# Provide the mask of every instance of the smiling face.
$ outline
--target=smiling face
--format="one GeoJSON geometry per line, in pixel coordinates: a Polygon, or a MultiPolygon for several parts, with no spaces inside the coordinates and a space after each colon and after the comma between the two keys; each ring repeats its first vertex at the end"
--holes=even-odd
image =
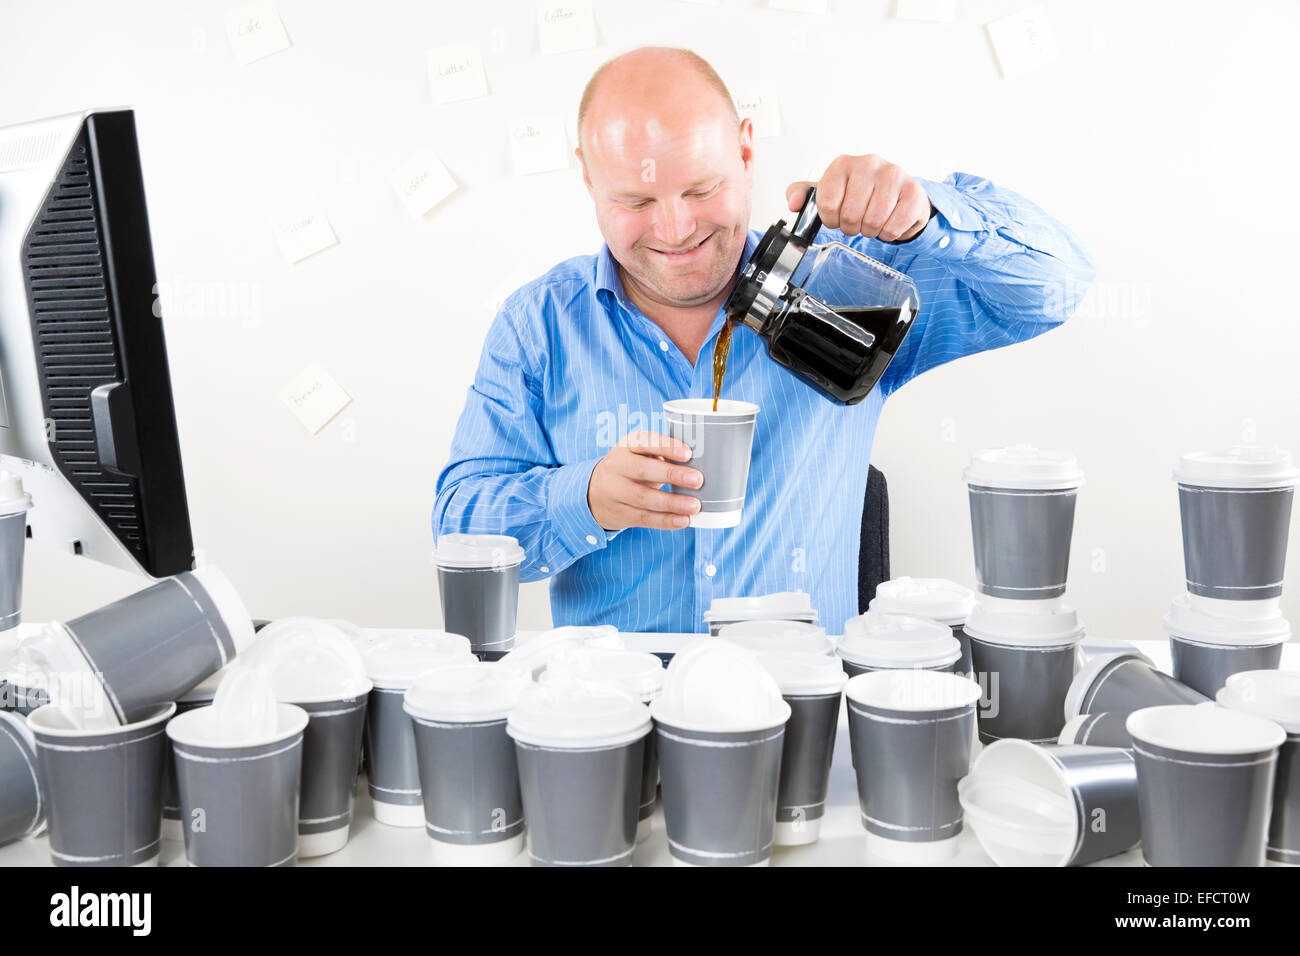
{"type": "Polygon", "coordinates": [[[749,223],[753,165],[752,127],[748,119],[738,125],[733,111],[716,90],[688,69],[638,61],[630,66],[641,75],[627,76],[623,70],[604,77],[583,125],[582,146],[578,151],[601,233],[621,268],[629,296],[663,306],[682,309],[707,305],[727,294],[743,253],[749,223]]]}

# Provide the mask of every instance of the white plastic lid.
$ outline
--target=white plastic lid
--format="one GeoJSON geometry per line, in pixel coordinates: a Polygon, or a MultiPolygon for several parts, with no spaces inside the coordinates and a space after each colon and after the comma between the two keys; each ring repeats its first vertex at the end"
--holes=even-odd
{"type": "Polygon", "coordinates": [[[468,568],[504,568],[520,564],[526,553],[514,537],[502,535],[480,535],[449,533],[441,536],[436,540],[435,559],[437,564],[445,567],[468,568]]]}
{"type": "Polygon", "coordinates": [[[561,680],[531,687],[508,716],[507,732],[522,743],[559,749],[620,746],[645,737],[653,727],[649,711],[645,704],[612,686],[588,684],[578,681],[561,680]]]}
{"type": "Polygon", "coordinates": [[[1289,640],[1291,635],[1289,623],[1279,614],[1264,618],[1230,618],[1209,614],[1192,605],[1185,593],[1174,599],[1164,622],[1165,629],[1172,636],[1198,643],[1226,646],[1269,646],[1289,640]]]}
{"type": "Polygon", "coordinates": [[[897,711],[932,712],[968,707],[976,703],[981,695],[980,685],[969,677],[952,673],[914,669],[869,671],[849,679],[845,686],[845,695],[851,700],[865,706],[897,711]]]}
{"type": "Polygon", "coordinates": [[[777,650],[758,653],[759,661],[776,681],[783,696],[811,696],[840,693],[848,677],[837,658],[823,653],[802,651],[777,650]]]}
{"type": "Polygon", "coordinates": [[[1024,490],[1059,490],[1081,487],[1085,478],[1073,453],[1065,450],[1039,449],[1027,443],[1004,448],[975,451],[970,463],[963,473],[963,478],[968,484],[984,487],[1024,490]]]}
{"type": "Polygon", "coordinates": [[[1292,671],[1270,670],[1237,672],[1228,677],[1224,687],[1217,694],[1217,702],[1222,706],[1251,713],[1271,720],[1283,727],[1291,735],[1300,734],[1300,673],[1292,671]]]}
{"type": "Polygon", "coordinates": [[[584,626],[568,625],[538,633],[518,641],[515,647],[500,659],[511,666],[525,668],[536,678],[556,654],[566,647],[581,646],[590,642],[599,646],[618,636],[617,629],[610,625],[584,626]]]}
{"type": "Polygon", "coordinates": [[[1170,750],[1195,754],[1218,755],[1234,755],[1256,753],[1280,747],[1286,738],[1286,731],[1273,720],[1206,702],[1199,705],[1169,705],[1146,708],[1130,714],[1126,721],[1126,728],[1133,740],[1170,750]]]}
{"type": "Polygon", "coordinates": [[[641,701],[649,701],[661,694],[666,673],[661,659],[653,654],[588,645],[563,646],[551,657],[541,678],[543,683],[558,681],[577,681],[586,683],[612,685],[641,701]]]}
{"type": "Polygon", "coordinates": [[[402,631],[379,638],[361,651],[367,675],[376,687],[398,689],[410,687],[416,678],[425,671],[446,665],[466,663],[474,659],[468,638],[442,631],[431,632],[402,631]]]}
{"type": "Polygon", "coordinates": [[[1293,486],[1300,482],[1300,470],[1295,465],[1289,452],[1276,447],[1252,446],[1236,446],[1221,450],[1193,452],[1183,455],[1173,473],[1173,478],[1180,484],[1203,487],[1242,488],[1264,488],[1293,486]]]}
{"type": "Polygon", "coordinates": [[[998,866],[1065,866],[1073,857],[1079,834],[1079,820],[1072,792],[1061,771],[1045,750],[1021,739],[1003,739],[986,746],[975,761],[970,773],[958,783],[959,801],[978,842],[998,866]]]}
{"type": "Polygon", "coordinates": [[[809,594],[802,591],[793,591],[750,597],[715,598],[703,616],[705,622],[755,620],[806,620],[812,622],[817,621],[817,612],[812,608],[809,594]]]}
{"type": "Polygon", "coordinates": [[[810,622],[779,620],[753,620],[738,622],[721,626],[717,637],[731,641],[756,652],[777,651],[800,651],[826,655],[833,654],[833,644],[826,635],[825,628],[810,622]]]}
{"type": "Polygon", "coordinates": [[[204,727],[209,740],[223,746],[238,746],[251,744],[273,738],[276,734],[280,716],[271,677],[262,669],[245,661],[238,661],[227,668],[214,696],[204,727]]]}
{"type": "Polygon", "coordinates": [[[968,635],[991,643],[1010,646],[1047,647],[1075,643],[1083,637],[1084,630],[1075,610],[1065,605],[1025,612],[996,611],[986,608],[980,601],[973,607],[964,629],[968,635]]]}
{"type": "Polygon", "coordinates": [[[36,744],[34,736],[24,717],[16,713],[5,711],[0,711],[0,720],[12,727],[14,731],[25,741],[30,750],[35,751],[36,744]]]}
{"type": "Polygon", "coordinates": [[[532,685],[530,676],[525,670],[507,665],[502,661],[483,663],[475,659],[471,662],[453,664],[428,671],[420,676],[406,692],[404,706],[406,711],[414,717],[437,721],[464,722],[505,719],[532,685]]]}
{"type": "Polygon", "coordinates": [[[6,515],[27,510],[31,507],[31,495],[24,492],[21,476],[7,470],[0,470],[0,514],[6,515]]]}
{"type": "Polygon", "coordinates": [[[863,614],[845,621],[843,636],[835,649],[839,657],[851,663],[867,667],[888,668],[938,667],[951,663],[961,657],[961,646],[949,627],[926,618],[899,614],[885,614],[872,609],[863,614]]]}
{"type": "Polygon", "coordinates": [[[231,663],[213,673],[179,698],[178,703],[191,703],[199,701],[211,701],[214,697],[217,689],[224,678],[234,664],[233,660],[231,663]]]}
{"type": "Polygon", "coordinates": [[[345,632],[330,622],[316,618],[294,617],[271,622],[260,631],[254,645],[244,656],[249,663],[262,669],[268,674],[278,700],[290,703],[310,703],[353,699],[369,693],[372,685],[366,674],[366,666],[360,650],[345,632]]]}
{"type": "Polygon", "coordinates": [[[655,720],[684,729],[708,732],[735,732],[761,730],[784,725],[791,712],[775,680],[751,651],[721,639],[698,640],[674,656],[667,669],[664,691],[650,707],[655,720]]]}
{"type": "Polygon", "coordinates": [[[965,623],[975,600],[975,595],[972,590],[949,580],[932,578],[915,578],[903,576],[879,584],[868,609],[885,613],[910,615],[927,618],[951,626],[965,623]]]}
{"type": "Polygon", "coordinates": [[[1066,694],[1064,705],[1064,716],[1067,721],[1082,714],[1083,699],[1091,689],[1099,674],[1113,662],[1125,658],[1137,658],[1149,664],[1153,664],[1149,658],[1135,650],[1130,653],[1122,652],[1098,654],[1086,660],[1076,673],[1066,694]]]}

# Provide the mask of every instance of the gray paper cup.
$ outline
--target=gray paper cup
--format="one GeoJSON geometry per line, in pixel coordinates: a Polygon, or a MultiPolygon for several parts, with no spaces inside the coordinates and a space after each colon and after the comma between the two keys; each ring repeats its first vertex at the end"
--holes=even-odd
{"type": "Polygon", "coordinates": [[[959,668],[962,655],[961,643],[953,634],[951,627],[928,618],[870,610],[845,622],[842,637],[834,648],[848,677],[881,670],[916,669],[953,673],[959,668]]]}
{"type": "Polygon", "coordinates": [[[1151,866],[1263,866],[1279,749],[1287,736],[1278,724],[1258,716],[1211,705],[1176,705],[1143,709],[1130,715],[1125,724],[1134,741],[1133,751],[1138,773],[1143,858],[1151,866]]]}
{"type": "Polygon", "coordinates": [[[970,641],[974,674],[984,691],[979,710],[979,739],[986,744],[1005,738],[1025,739],[1038,743],[1055,743],[1065,723],[1065,700],[1072,684],[1076,662],[1076,645],[1084,633],[1074,610],[1059,606],[1042,613],[1009,613],[989,610],[977,604],[965,628],[970,641]]]}
{"type": "Polygon", "coordinates": [[[1270,488],[1217,488],[1178,484],[1187,589],[1194,595],[1225,600],[1256,600],[1281,595],[1294,491],[1294,486],[1270,488]]]}
{"type": "Polygon", "coordinates": [[[530,691],[510,714],[507,731],[515,742],[524,814],[528,822],[529,855],[534,866],[631,866],[636,837],[646,741],[652,726],[649,710],[638,700],[614,687],[595,687],[574,681],[557,681],[530,691]]]}
{"type": "Polygon", "coordinates": [[[0,632],[17,627],[21,621],[21,597],[26,534],[27,514],[25,510],[0,515],[0,632]]]}
{"type": "Polygon", "coordinates": [[[1136,845],[1141,837],[1137,774],[1132,754],[1122,749],[1086,746],[1041,746],[1018,740],[1001,740],[982,750],[968,777],[958,785],[965,816],[985,851],[999,866],[1081,866],[1124,852],[1136,845]]]}
{"type": "Polygon", "coordinates": [[[1263,670],[1232,675],[1217,696],[1218,703],[1222,706],[1251,713],[1275,721],[1286,733],[1286,739],[1280,748],[1266,851],[1269,865],[1300,865],[1300,672],[1263,670]]]}
{"type": "Polygon", "coordinates": [[[439,537],[435,554],[438,571],[440,596],[445,632],[467,636],[474,653],[486,660],[497,658],[514,648],[517,626],[519,570],[525,553],[514,537],[495,535],[445,534],[439,537]]]}
{"type": "Polygon", "coordinates": [[[1283,644],[1291,638],[1290,626],[1275,608],[1258,613],[1249,602],[1224,602],[1218,606],[1222,613],[1211,613],[1198,606],[1190,595],[1182,595],[1173,601],[1163,623],[1169,636],[1173,677],[1209,698],[1213,697],[1233,673],[1277,668],[1280,662],[1283,644]]]}
{"type": "Polygon", "coordinates": [[[1065,716],[1067,720],[1082,714],[1109,712],[1124,715],[1146,707],[1170,704],[1194,704],[1206,701],[1207,697],[1156,668],[1148,658],[1135,651],[1131,653],[1105,654],[1092,657],[1079,670],[1072,682],[1065,701],[1065,716]]]}
{"type": "Polygon", "coordinates": [[[975,596],[973,591],[950,580],[931,578],[914,578],[906,576],[879,583],[868,610],[892,614],[902,614],[925,618],[949,627],[961,648],[961,656],[954,669],[954,673],[967,674],[972,671],[969,644],[963,628],[974,603],[975,596]]]}
{"type": "Polygon", "coordinates": [[[847,677],[834,657],[815,652],[773,651],[759,654],[759,659],[776,681],[791,712],[785,731],[776,815],[775,841],[776,845],[804,845],[818,841],[829,787],[829,779],[843,689],[847,677]]]}
{"type": "Polygon", "coordinates": [[[41,785],[47,804],[51,858],[56,866],[116,866],[155,865],[161,845],[162,789],[166,740],[164,726],[176,711],[172,702],[144,719],[124,726],[88,730],[75,727],[55,704],[43,706],[26,718],[36,740],[41,785]]]}
{"type": "Polygon", "coordinates": [[[46,674],[51,701],[79,725],[105,727],[132,722],[177,699],[226,664],[254,638],[252,622],[228,579],[212,566],[168,577],[145,589],[65,623],[53,623],[20,646],[17,656],[46,674]]]}
{"type": "Polygon", "coordinates": [[[507,732],[507,717],[530,684],[526,672],[496,662],[452,665],[424,674],[408,691],[404,705],[414,732],[423,824],[430,839],[435,862],[444,865],[500,865],[513,859],[523,850],[525,822],[515,744],[507,732]]]}
{"type": "Polygon", "coordinates": [[[45,804],[42,797],[34,737],[23,719],[7,713],[0,713],[0,845],[38,833],[45,826],[45,804]]]}
{"type": "Polygon", "coordinates": [[[298,825],[299,838],[298,857],[303,858],[319,856],[334,852],[346,845],[353,816],[356,776],[368,698],[364,695],[357,698],[310,702],[296,702],[309,716],[303,740],[300,803],[298,825]]]}
{"type": "MultiPolygon", "coordinates": [[[[181,823],[180,795],[177,783],[174,750],[169,745],[166,749],[164,774],[162,835],[165,840],[177,842],[183,841],[183,829],[181,823]]],[[[216,685],[206,686],[209,682],[205,681],[203,691],[196,694],[192,692],[176,702],[177,715],[202,707],[211,705],[216,685]]]]}
{"type": "Polygon", "coordinates": [[[968,772],[980,689],[976,682],[964,676],[919,670],[872,672],[851,678],[845,686],[853,762],[856,774],[861,818],[870,854],[897,862],[934,864],[956,854],[956,838],[962,829],[962,813],[956,784],[968,772]]]}
{"type": "Polygon", "coordinates": [[[697,489],[670,486],[671,493],[695,496],[701,501],[700,511],[690,517],[690,526],[712,528],[735,527],[739,525],[745,500],[754,428],[759,407],[751,403],[731,400],[718,400],[718,411],[714,413],[712,398],[670,400],[663,405],[668,435],[686,444],[693,451],[688,465],[703,475],[703,485],[697,489]]]}
{"type": "Polygon", "coordinates": [[[187,862],[195,866],[294,866],[297,860],[299,803],[304,734],[309,717],[301,707],[277,703],[277,731],[266,739],[241,743],[222,742],[210,728],[213,707],[197,708],[177,717],[167,725],[176,763],[187,862]]]}
{"type": "Polygon", "coordinates": [[[1033,600],[1060,596],[1065,592],[1077,490],[1029,490],[972,486],[968,487],[975,554],[977,588],[981,593],[1006,599],[1033,600]]]}
{"type": "Polygon", "coordinates": [[[676,862],[700,866],[743,866],[768,865],[772,852],[785,723],[750,731],[714,732],[669,724],[658,709],[654,709],[660,759],[661,790],[670,852],[676,862]]]}
{"type": "Polygon", "coordinates": [[[1062,745],[1083,745],[1097,747],[1114,747],[1131,751],[1133,743],[1126,727],[1128,712],[1099,712],[1078,715],[1068,720],[1057,742],[1062,745]]]}

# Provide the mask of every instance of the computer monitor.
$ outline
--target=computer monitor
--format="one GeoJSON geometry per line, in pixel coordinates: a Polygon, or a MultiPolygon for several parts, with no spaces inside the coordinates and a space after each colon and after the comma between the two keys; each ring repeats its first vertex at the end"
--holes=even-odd
{"type": "Polygon", "coordinates": [[[28,536],[112,565],[158,577],[192,568],[193,548],[163,328],[157,304],[155,272],[133,111],[123,109],[76,113],[0,129],[0,466],[19,474],[34,501],[28,515],[28,536]]]}

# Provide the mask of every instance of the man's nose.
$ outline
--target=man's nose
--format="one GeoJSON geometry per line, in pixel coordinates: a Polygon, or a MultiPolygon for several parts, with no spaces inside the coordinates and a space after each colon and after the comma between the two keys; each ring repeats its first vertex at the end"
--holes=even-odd
{"type": "Polygon", "coordinates": [[[658,204],[658,213],[656,227],[660,240],[666,245],[675,248],[683,244],[694,233],[696,226],[694,215],[687,204],[680,200],[667,200],[658,204]]]}

